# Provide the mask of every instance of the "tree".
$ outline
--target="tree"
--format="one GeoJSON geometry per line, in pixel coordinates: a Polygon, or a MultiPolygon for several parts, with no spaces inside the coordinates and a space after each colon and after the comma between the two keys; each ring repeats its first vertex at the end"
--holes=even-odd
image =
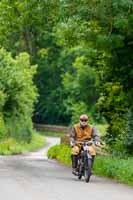
{"type": "Polygon", "coordinates": [[[32,80],[34,75],[36,71],[36,66],[31,66],[29,60],[29,56],[27,53],[23,53],[19,54],[16,58],[12,58],[11,54],[6,51],[2,48],[1,50],[0,48],[0,75],[1,73],[0,80],[0,124],[2,128],[0,132],[0,139],[7,137],[15,137],[17,140],[22,141],[30,142],[31,141],[32,125],[31,119],[33,111],[34,102],[36,99],[37,95],[37,91],[35,86],[34,85],[32,80]]]}
{"type": "Polygon", "coordinates": [[[37,64],[38,66],[37,73],[34,79],[34,81],[38,88],[39,96],[38,101],[36,102],[34,115],[33,120],[40,123],[60,123],[64,123],[66,116],[62,113],[64,113],[64,107],[62,103],[62,99],[61,80],[60,75],[61,71],[58,67],[57,62],[60,52],[61,47],[56,44],[56,39],[53,33],[53,28],[55,27],[59,17],[59,0],[55,1],[45,1],[29,0],[25,0],[21,2],[17,0],[13,1],[7,0],[2,0],[0,4],[1,19],[0,22],[0,31],[1,39],[0,44],[13,53],[13,55],[17,55],[19,51],[20,52],[25,51],[29,53],[31,62],[33,64],[37,64]],[[2,23],[4,20],[4,24],[2,23]]]}
{"type": "MultiPolygon", "coordinates": [[[[67,18],[64,18],[65,23],[61,23],[57,32],[59,33],[59,39],[61,38],[60,34],[64,36],[60,43],[70,47],[80,45],[85,49],[92,48],[96,52],[96,56],[93,60],[94,64],[93,65],[99,77],[97,88],[99,88],[100,98],[97,104],[99,108],[101,113],[105,116],[109,124],[108,133],[107,135],[110,143],[111,144],[119,140],[122,142],[123,131],[121,127],[126,127],[127,119],[127,113],[131,103],[133,101],[131,93],[132,93],[133,75],[133,71],[132,67],[133,59],[132,53],[133,43],[132,30],[133,32],[133,2],[130,0],[122,1],[124,0],[112,0],[110,1],[102,0],[95,1],[75,1],[74,3],[70,1],[65,1],[64,5],[64,17],[67,12],[67,18]],[[68,8],[72,8],[71,12],[68,8]]],[[[69,86],[71,83],[69,80],[69,86]]],[[[88,59],[90,56],[88,54],[88,59]]]]}
{"type": "MultiPolygon", "coordinates": [[[[38,122],[47,123],[68,124],[76,119],[77,114],[76,109],[82,109],[83,111],[90,112],[94,116],[96,109],[96,102],[100,112],[106,119],[109,125],[107,136],[111,145],[117,141],[122,141],[123,133],[121,127],[127,123],[127,113],[131,106],[130,105],[133,100],[132,90],[133,78],[133,71],[132,67],[133,59],[132,53],[133,41],[133,4],[132,0],[78,0],[72,1],[68,0],[60,1],[49,1],[25,0],[21,2],[17,0],[2,0],[0,3],[0,44],[12,52],[14,57],[19,51],[25,51],[29,53],[32,64],[38,63],[37,73],[34,81],[38,88],[39,96],[36,106],[33,119],[38,122]]],[[[1,102],[5,102],[5,97],[1,92],[1,102]]]]}

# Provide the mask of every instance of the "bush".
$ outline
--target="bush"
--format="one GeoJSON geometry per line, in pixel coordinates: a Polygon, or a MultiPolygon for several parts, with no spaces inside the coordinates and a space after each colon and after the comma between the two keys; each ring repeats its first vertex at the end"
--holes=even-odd
{"type": "Polygon", "coordinates": [[[18,141],[22,141],[30,142],[31,140],[32,124],[31,120],[35,99],[36,101],[37,93],[36,88],[33,83],[33,77],[36,72],[36,66],[32,66],[30,65],[29,56],[27,53],[22,53],[20,54],[15,58],[12,57],[11,54],[2,48],[1,50],[0,48],[0,139],[2,139],[8,137],[13,137],[18,141]]]}
{"type": "Polygon", "coordinates": [[[125,136],[124,140],[125,138],[124,145],[128,153],[133,154],[133,106],[129,109],[128,116],[128,120],[126,134],[126,138],[125,136]]]}
{"type": "Polygon", "coordinates": [[[71,158],[70,154],[71,156],[70,151],[71,151],[69,146],[67,145],[56,145],[52,147],[51,147],[48,152],[48,156],[49,158],[53,158],[56,159],[62,163],[67,164],[65,165],[70,166],[71,162],[71,158]]]}
{"type": "Polygon", "coordinates": [[[121,183],[125,183],[133,186],[133,166],[133,158],[122,159],[116,158],[111,157],[97,156],[94,165],[94,172],[98,175],[104,176],[108,177],[113,178],[120,181],[121,183]]]}
{"type": "Polygon", "coordinates": [[[3,155],[8,155],[19,154],[33,150],[40,148],[45,145],[45,142],[44,137],[43,137],[38,134],[34,132],[33,134],[32,132],[32,139],[30,144],[26,142],[23,142],[19,143],[13,138],[9,138],[4,141],[0,142],[0,154],[3,155]]]}
{"type": "Polygon", "coordinates": [[[7,137],[7,129],[6,129],[3,117],[3,115],[4,114],[0,113],[0,140],[1,140],[7,137]]]}
{"type": "Polygon", "coordinates": [[[104,138],[107,144],[111,147],[110,150],[116,151],[124,154],[126,150],[124,147],[123,142],[123,137],[126,133],[127,120],[128,104],[128,100],[127,102],[128,96],[124,91],[123,86],[118,82],[107,82],[102,88],[102,95],[99,99],[97,105],[97,107],[99,110],[103,115],[107,121],[108,125],[105,137],[104,138]]]}

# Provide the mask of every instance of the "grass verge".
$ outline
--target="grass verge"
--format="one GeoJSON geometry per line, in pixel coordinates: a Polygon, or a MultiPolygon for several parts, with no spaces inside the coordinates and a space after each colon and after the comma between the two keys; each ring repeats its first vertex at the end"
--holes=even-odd
{"type": "MultiPolygon", "coordinates": [[[[122,183],[127,184],[131,186],[133,186],[133,156],[132,158],[122,159],[113,157],[105,156],[100,156],[98,155],[95,160],[94,167],[94,173],[97,175],[111,178],[117,180],[122,183]]],[[[68,166],[71,166],[70,151],[71,151],[69,146],[67,145],[56,145],[52,147],[51,147],[48,152],[48,157],[51,158],[56,159],[60,162],[68,166]]]]}
{"type": "Polygon", "coordinates": [[[22,142],[24,143],[18,143],[15,139],[11,138],[8,139],[2,142],[0,142],[0,154],[3,155],[12,155],[24,153],[30,151],[41,148],[41,147],[45,145],[46,141],[45,143],[44,137],[35,132],[34,132],[32,136],[32,140],[30,144],[26,143],[22,142]]]}
{"type": "Polygon", "coordinates": [[[56,132],[42,131],[38,131],[39,133],[40,134],[44,136],[56,137],[60,137],[64,135],[64,133],[56,132]]]}

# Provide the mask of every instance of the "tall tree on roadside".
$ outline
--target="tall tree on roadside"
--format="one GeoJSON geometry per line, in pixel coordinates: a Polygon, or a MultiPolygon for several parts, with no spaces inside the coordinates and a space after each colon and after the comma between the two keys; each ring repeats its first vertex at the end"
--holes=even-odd
{"type": "Polygon", "coordinates": [[[27,53],[23,53],[19,54],[16,58],[12,58],[11,54],[2,48],[1,50],[0,48],[0,140],[5,139],[9,137],[13,137],[20,141],[30,142],[32,138],[32,124],[31,119],[34,107],[34,103],[36,100],[37,95],[37,91],[35,86],[33,83],[33,77],[36,72],[36,66],[32,66],[30,65],[29,56],[27,53]]]}
{"type": "Polygon", "coordinates": [[[38,64],[37,74],[34,80],[38,88],[39,95],[37,104],[36,105],[33,119],[37,122],[50,123],[64,123],[65,119],[67,120],[66,116],[63,114],[65,109],[62,102],[61,77],[60,79],[61,68],[60,70],[57,65],[57,61],[61,49],[59,45],[56,44],[56,39],[53,33],[53,28],[55,27],[59,17],[59,0],[51,1],[25,0],[21,2],[18,0],[9,1],[11,0],[2,0],[0,3],[0,44],[10,51],[15,55],[20,52],[25,51],[29,53],[32,64],[38,64]]]}

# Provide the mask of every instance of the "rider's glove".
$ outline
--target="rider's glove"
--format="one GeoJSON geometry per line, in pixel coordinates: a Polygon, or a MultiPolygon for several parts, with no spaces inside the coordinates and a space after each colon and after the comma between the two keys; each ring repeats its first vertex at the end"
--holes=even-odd
{"type": "Polygon", "coordinates": [[[71,141],[70,144],[71,147],[74,147],[75,146],[75,142],[73,141],[71,141]]]}
{"type": "Polygon", "coordinates": [[[98,141],[96,141],[95,144],[96,146],[100,146],[100,142],[98,141]]]}

